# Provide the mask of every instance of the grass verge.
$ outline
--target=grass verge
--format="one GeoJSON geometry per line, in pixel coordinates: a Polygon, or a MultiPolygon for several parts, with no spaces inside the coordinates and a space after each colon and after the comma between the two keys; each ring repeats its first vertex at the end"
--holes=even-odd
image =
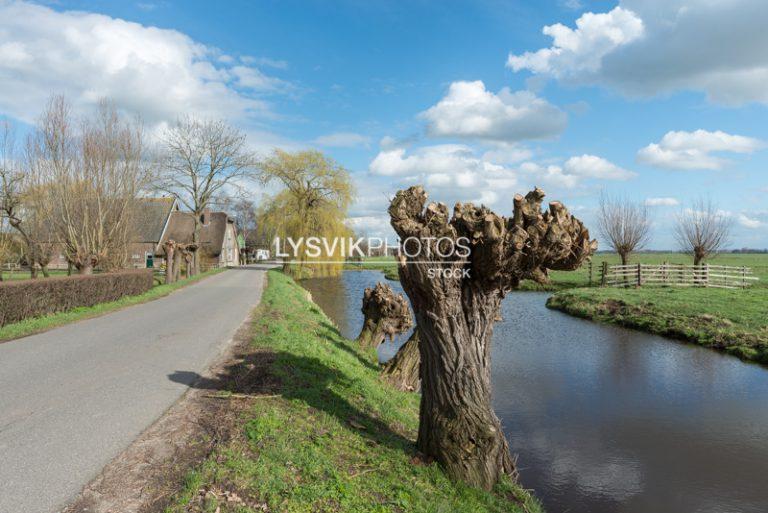
{"type": "Polygon", "coordinates": [[[556,293],[548,301],[547,306],[583,318],[614,324],[693,343],[735,355],[745,360],[768,364],[768,317],[765,312],[768,301],[768,288],[762,287],[735,290],[704,288],[673,288],[650,287],[629,289],[603,288],[575,289],[556,293]]]}
{"type": "Polygon", "coordinates": [[[98,316],[129,306],[153,300],[165,296],[178,289],[224,270],[226,269],[214,269],[200,274],[188,279],[184,279],[172,284],[165,284],[157,285],[143,294],[127,296],[115,301],[103,303],[88,307],[80,307],[64,312],[27,319],[0,327],[0,343],[46,331],[66,324],[98,316]]]}
{"type": "MultiPolygon", "coordinates": [[[[165,512],[253,512],[258,511],[301,512],[541,512],[539,504],[524,490],[506,479],[491,493],[450,482],[437,464],[424,464],[416,454],[414,441],[418,422],[418,395],[394,390],[379,379],[379,367],[351,341],[345,339],[295,282],[278,271],[269,271],[269,282],[254,322],[253,350],[261,362],[268,357],[265,380],[270,389],[248,394],[255,404],[242,415],[237,435],[218,445],[202,464],[188,474],[185,485],[165,512]]],[[[216,393],[244,398],[224,388],[216,393]]],[[[208,382],[205,387],[216,390],[217,386],[208,382]]]]}

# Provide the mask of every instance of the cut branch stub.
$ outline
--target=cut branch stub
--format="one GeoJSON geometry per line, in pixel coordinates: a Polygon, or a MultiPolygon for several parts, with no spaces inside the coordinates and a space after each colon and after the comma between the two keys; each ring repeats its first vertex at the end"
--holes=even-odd
{"type": "Polygon", "coordinates": [[[413,326],[413,322],[408,302],[402,294],[395,294],[388,284],[379,283],[373,288],[365,288],[361,309],[364,316],[364,323],[357,340],[366,349],[378,347],[388,337],[392,338],[397,335],[405,332],[413,326]]]}
{"type": "Polygon", "coordinates": [[[514,215],[510,219],[497,215],[484,206],[457,203],[450,219],[445,204],[433,203],[425,207],[427,195],[418,185],[397,193],[389,208],[391,223],[402,242],[403,249],[398,268],[401,282],[413,306],[419,333],[421,393],[420,424],[417,444],[420,451],[440,462],[450,477],[484,489],[492,489],[503,472],[515,476],[514,465],[498,419],[491,408],[490,361],[490,342],[494,323],[499,317],[500,304],[506,292],[518,286],[521,280],[531,277],[544,278],[547,269],[570,270],[578,268],[597,248],[596,241],[590,240],[588,230],[558,202],[551,202],[547,211],[540,211],[545,192],[537,188],[526,195],[514,197],[514,215]]]}
{"type": "Polygon", "coordinates": [[[418,344],[419,344],[418,330],[415,330],[404,345],[400,347],[395,356],[386,363],[382,370],[382,377],[397,389],[404,391],[417,391],[420,389],[419,370],[420,361],[418,344]]]}

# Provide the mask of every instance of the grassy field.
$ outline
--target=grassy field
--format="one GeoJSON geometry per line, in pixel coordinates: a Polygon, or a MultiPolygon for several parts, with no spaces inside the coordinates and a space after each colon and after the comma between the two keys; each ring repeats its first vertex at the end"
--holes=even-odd
{"type": "MultiPolygon", "coordinates": [[[[654,287],[626,288],[596,287],[586,288],[582,277],[560,279],[560,273],[553,273],[553,278],[559,282],[560,290],[547,302],[549,306],[576,316],[619,325],[694,343],[729,353],[746,360],[768,364],[768,254],[729,254],[720,256],[712,262],[719,265],[748,266],[760,280],[747,289],[654,287]],[[563,284],[574,284],[575,288],[563,284]]],[[[678,255],[642,254],[635,260],[643,263],[684,262],[678,255]]],[[[600,261],[602,255],[597,255],[595,260],[600,261]]],[[[579,270],[578,274],[583,276],[584,270],[579,270]]]]}
{"type": "MultiPolygon", "coordinates": [[[[590,286],[590,266],[588,262],[576,271],[552,271],[550,275],[552,283],[544,286],[528,281],[521,283],[521,290],[539,290],[554,291],[573,288],[590,286]]],[[[768,254],[723,254],[709,262],[718,265],[741,266],[751,267],[755,275],[761,278],[756,287],[768,287],[768,254]]],[[[366,259],[363,263],[348,263],[345,268],[349,270],[381,270],[387,279],[398,280],[397,267],[394,257],[374,257],[366,259]]],[[[634,256],[630,263],[656,264],[673,263],[692,264],[692,260],[689,256],[678,253],[641,253],[634,256]]],[[[613,264],[620,264],[619,255],[608,253],[600,253],[592,256],[592,285],[598,285],[600,270],[603,261],[613,264]]]]}
{"type": "Polygon", "coordinates": [[[269,271],[269,282],[253,325],[253,350],[269,360],[265,380],[275,383],[240,420],[239,434],[220,444],[204,462],[187,476],[186,485],[166,512],[242,512],[269,511],[292,512],[512,512],[541,512],[539,505],[528,493],[507,480],[490,493],[449,482],[437,464],[425,464],[416,458],[414,439],[418,420],[418,395],[394,390],[379,379],[379,370],[372,355],[361,352],[358,345],[344,338],[298,285],[280,272],[269,271]]]}
{"type": "Polygon", "coordinates": [[[0,327],[0,342],[14,339],[45,331],[69,323],[105,314],[124,307],[145,302],[165,296],[178,289],[224,270],[225,269],[216,269],[199,274],[189,279],[184,279],[172,284],[157,284],[151,289],[145,293],[133,296],[127,296],[115,301],[100,304],[89,307],[82,307],[59,313],[28,319],[0,327]]]}

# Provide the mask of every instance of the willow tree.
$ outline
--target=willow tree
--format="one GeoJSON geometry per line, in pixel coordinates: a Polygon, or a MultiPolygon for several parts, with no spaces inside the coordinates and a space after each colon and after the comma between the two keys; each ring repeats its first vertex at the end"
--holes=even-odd
{"type": "Polygon", "coordinates": [[[552,202],[545,213],[540,212],[544,192],[538,189],[514,198],[514,217],[508,218],[497,215],[484,206],[456,203],[452,218],[444,203],[431,203],[425,208],[427,196],[422,187],[412,187],[396,194],[389,208],[390,222],[403,243],[398,267],[401,282],[411,301],[419,333],[421,396],[418,450],[441,463],[450,477],[484,489],[491,489],[504,473],[515,475],[515,469],[500,423],[491,406],[490,345],[493,325],[499,315],[501,299],[534,269],[574,270],[596,250],[597,242],[589,239],[589,232],[561,203],[552,202]]]}
{"type": "Polygon", "coordinates": [[[81,274],[90,274],[96,265],[119,264],[126,259],[128,245],[135,226],[133,222],[138,195],[147,184],[148,169],[146,165],[143,129],[139,122],[123,118],[110,102],[101,101],[94,115],[76,121],[64,97],[56,96],[51,99],[28,143],[27,153],[30,170],[35,181],[35,187],[45,198],[39,205],[57,240],[62,243],[68,259],[81,274]]]}
{"type": "Polygon", "coordinates": [[[733,225],[732,219],[727,213],[722,211],[710,200],[700,198],[694,202],[692,206],[678,215],[675,227],[675,237],[680,249],[693,257],[695,266],[699,266],[706,260],[715,256],[727,245],[733,225]]]}
{"type": "Polygon", "coordinates": [[[372,288],[366,288],[363,295],[361,311],[364,317],[364,322],[357,340],[364,349],[375,349],[388,338],[392,339],[397,335],[407,332],[414,325],[407,300],[400,294],[396,294],[388,284],[379,282],[372,288]]]}
{"type": "MultiPolygon", "coordinates": [[[[29,265],[32,278],[37,278],[38,266],[45,277],[49,276],[47,266],[53,255],[53,241],[51,224],[45,214],[45,190],[36,185],[32,175],[16,143],[14,127],[7,121],[1,121],[0,126],[0,217],[6,225],[19,235],[21,243],[21,256],[29,265]]],[[[10,234],[5,230],[6,243],[10,243],[10,234]]]]}
{"type": "Polygon", "coordinates": [[[597,217],[599,233],[602,237],[620,257],[622,265],[627,265],[631,254],[644,248],[649,241],[651,224],[647,206],[642,203],[631,201],[625,198],[612,198],[601,194],[597,217]]]}
{"type": "Polygon", "coordinates": [[[279,248],[289,253],[288,262],[295,262],[295,266],[286,264],[285,269],[302,275],[307,270],[315,275],[338,273],[342,267],[340,263],[344,259],[347,240],[353,233],[344,223],[348,210],[354,196],[354,190],[348,171],[328,157],[317,151],[306,151],[291,153],[276,149],[273,154],[260,164],[260,180],[265,185],[277,184],[282,189],[264,201],[259,213],[259,226],[261,231],[281,240],[283,245],[279,248]],[[310,243],[310,238],[319,239],[310,243]]]}

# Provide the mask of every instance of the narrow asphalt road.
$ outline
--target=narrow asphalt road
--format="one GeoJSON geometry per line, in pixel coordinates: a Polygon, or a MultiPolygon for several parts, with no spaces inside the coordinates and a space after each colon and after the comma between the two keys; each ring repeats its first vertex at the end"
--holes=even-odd
{"type": "Polygon", "coordinates": [[[223,349],[260,298],[265,278],[264,270],[249,267],[234,269],[212,276],[160,299],[0,345],[0,513],[48,513],[60,510],[114,457],[124,449],[185,392],[188,386],[170,380],[168,376],[176,372],[203,372],[223,349]]]}

